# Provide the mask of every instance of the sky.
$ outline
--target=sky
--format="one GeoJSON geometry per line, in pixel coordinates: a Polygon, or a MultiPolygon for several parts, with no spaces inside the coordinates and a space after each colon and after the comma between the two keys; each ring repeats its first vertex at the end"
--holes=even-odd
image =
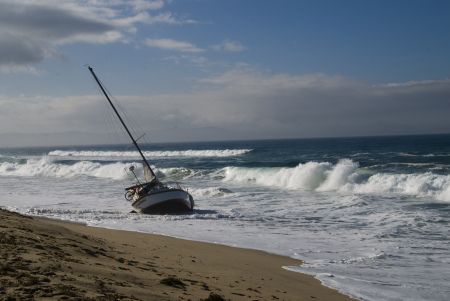
{"type": "Polygon", "coordinates": [[[450,0],[278,0],[79,0],[0,0],[0,147],[20,145],[61,144],[106,142],[105,127],[99,103],[99,92],[87,67],[91,66],[107,89],[154,142],[364,136],[450,133],[450,0]]]}

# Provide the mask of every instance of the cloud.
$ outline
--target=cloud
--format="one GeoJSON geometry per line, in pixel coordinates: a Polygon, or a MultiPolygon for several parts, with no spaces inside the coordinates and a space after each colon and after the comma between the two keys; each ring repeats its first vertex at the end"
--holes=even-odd
{"type": "Polygon", "coordinates": [[[450,128],[450,104],[448,100],[450,96],[450,80],[430,81],[418,82],[414,85],[382,86],[370,86],[340,75],[332,76],[321,74],[312,74],[300,76],[285,74],[270,75],[247,69],[237,68],[214,78],[202,79],[197,82],[202,85],[191,93],[160,95],[144,101],[162,105],[152,108],[154,115],[158,121],[151,125],[152,128],[169,127],[176,124],[181,128],[216,127],[243,132],[249,131],[265,133],[265,138],[372,135],[428,133],[448,132],[450,128]]]}
{"type": "Polygon", "coordinates": [[[0,127],[4,129],[9,128],[13,125],[16,131],[24,133],[35,132],[54,132],[54,128],[59,128],[61,131],[72,130],[88,119],[91,127],[97,127],[93,112],[88,111],[93,109],[92,104],[95,104],[95,99],[91,97],[71,97],[63,98],[42,96],[28,97],[21,96],[14,98],[9,98],[0,96],[0,106],[2,109],[0,112],[0,127]],[[80,117],[86,114],[87,117],[80,117]]]}
{"type": "MultiPolygon", "coordinates": [[[[191,92],[166,94],[149,97],[130,95],[114,95],[119,102],[126,99],[122,105],[148,134],[174,128],[187,129],[216,128],[240,134],[239,138],[269,138],[354,136],[400,134],[420,134],[449,132],[450,128],[450,79],[434,80],[376,85],[368,85],[340,75],[310,74],[305,75],[273,74],[258,72],[245,64],[215,77],[199,79],[191,92]]],[[[88,96],[66,98],[48,97],[41,96],[9,98],[0,96],[0,128],[7,129],[13,126],[19,132],[28,132],[30,128],[37,132],[72,131],[96,132],[104,130],[104,124],[99,117],[102,110],[96,101],[100,96],[88,96]]],[[[230,136],[212,135],[216,139],[230,139],[230,136]]],[[[189,140],[189,135],[182,139],[189,140]]]]}
{"type": "Polygon", "coordinates": [[[134,11],[138,11],[151,10],[161,9],[164,5],[164,2],[161,0],[154,1],[142,0],[132,0],[134,1],[129,1],[129,4],[132,5],[134,11]]]}
{"type": "Polygon", "coordinates": [[[191,43],[182,41],[177,41],[170,39],[153,39],[147,38],[144,42],[147,46],[152,47],[160,48],[166,50],[170,50],[184,52],[203,52],[204,50],[196,47],[196,46],[191,43]]]}
{"type": "Polygon", "coordinates": [[[228,39],[221,42],[223,43],[220,44],[211,46],[212,49],[220,51],[239,52],[244,51],[246,48],[238,42],[229,40],[228,39]]]}
{"type": "Polygon", "coordinates": [[[164,6],[164,1],[145,1],[141,0],[127,1],[107,1],[93,0],[81,1],[69,0],[61,1],[51,0],[33,1],[1,0],[0,5],[0,42],[3,46],[0,50],[0,72],[35,72],[31,66],[51,57],[64,57],[58,47],[62,45],[73,43],[96,43],[130,42],[129,34],[136,33],[136,23],[152,24],[156,23],[177,24],[184,23],[174,18],[170,12],[163,12],[153,16],[146,11],[160,9],[164,6]],[[130,15],[122,15],[126,12],[130,15]]]}
{"type": "MultiPolygon", "coordinates": [[[[26,71],[29,63],[30,64],[42,61],[46,58],[57,54],[56,50],[42,46],[40,42],[32,39],[20,38],[8,33],[0,35],[0,57],[0,70],[4,70],[4,72],[22,71],[26,71]]],[[[27,70],[31,72],[32,68],[27,70]]]]}

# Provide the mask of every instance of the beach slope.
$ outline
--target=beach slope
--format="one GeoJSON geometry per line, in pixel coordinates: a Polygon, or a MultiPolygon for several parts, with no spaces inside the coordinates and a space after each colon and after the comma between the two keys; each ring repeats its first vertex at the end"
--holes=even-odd
{"type": "Polygon", "coordinates": [[[268,254],[263,252],[185,240],[156,235],[91,227],[79,224],[25,216],[0,209],[0,300],[211,300],[354,300],[336,291],[325,287],[312,276],[285,270],[282,266],[297,266],[303,263],[294,259],[268,254]]]}

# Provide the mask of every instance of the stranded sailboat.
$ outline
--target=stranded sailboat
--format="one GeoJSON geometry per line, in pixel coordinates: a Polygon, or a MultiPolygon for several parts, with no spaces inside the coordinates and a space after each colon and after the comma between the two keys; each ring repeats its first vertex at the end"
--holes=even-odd
{"type": "MultiPolygon", "coordinates": [[[[141,184],[138,179],[138,184],[127,188],[125,188],[126,192],[125,197],[127,200],[132,202],[132,206],[137,212],[144,213],[167,213],[187,211],[193,210],[194,205],[194,201],[192,197],[187,191],[180,188],[178,184],[176,188],[165,185],[159,181],[137,143],[110,99],[103,86],[98,79],[92,68],[88,67],[98,85],[125,129],[133,144],[136,148],[142,158],[145,179],[145,183],[141,184]]],[[[132,166],[128,169],[134,174],[134,166],[132,166]]]]}

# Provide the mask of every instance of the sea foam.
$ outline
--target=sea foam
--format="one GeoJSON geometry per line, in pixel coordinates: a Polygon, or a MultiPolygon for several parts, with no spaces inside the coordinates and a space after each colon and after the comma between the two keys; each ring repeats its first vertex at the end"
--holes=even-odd
{"type": "Polygon", "coordinates": [[[86,161],[79,161],[72,165],[67,165],[54,162],[52,158],[45,156],[39,159],[28,159],[25,164],[21,164],[18,162],[5,162],[0,164],[0,176],[7,176],[32,177],[67,178],[72,178],[82,176],[92,176],[100,178],[119,179],[124,179],[129,177],[124,169],[129,166],[119,162],[105,165],[96,162],[86,161]]]}
{"type": "Polygon", "coordinates": [[[247,182],[265,186],[292,189],[308,190],[312,191],[323,192],[331,191],[344,193],[381,194],[385,194],[406,195],[418,197],[430,197],[439,201],[450,202],[450,175],[439,175],[428,172],[416,174],[393,174],[383,173],[371,174],[359,169],[359,164],[348,159],[343,159],[336,164],[332,164],[328,162],[310,162],[302,164],[292,168],[283,168],[263,167],[259,168],[239,167],[226,167],[224,170],[225,174],[224,181],[247,182]]]}

